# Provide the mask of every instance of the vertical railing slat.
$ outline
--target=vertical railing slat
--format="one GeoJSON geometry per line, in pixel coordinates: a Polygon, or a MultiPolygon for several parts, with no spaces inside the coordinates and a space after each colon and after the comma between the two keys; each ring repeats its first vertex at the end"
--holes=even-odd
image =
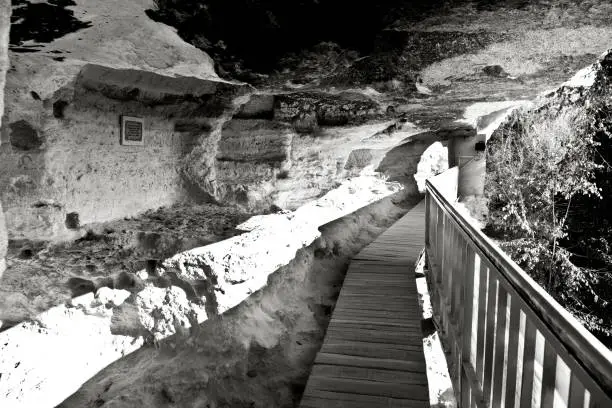
{"type": "Polygon", "coordinates": [[[484,373],[483,390],[484,397],[489,401],[491,390],[493,366],[494,343],[495,337],[495,329],[496,311],[498,283],[493,270],[491,267],[489,270],[489,281],[488,294],[487,311],[486,334],[485,348],[484,365],[483,369],[484,373]]]}
{"type": "Polygon", "coordinates": [[[467,303],[471,303],[471,299],[466,294],[466,287],[471,279],[474,279],[467,276],[473,274],[473,271],[469,271],[468,262],[468,245],[466,239],[458,233],[460,253],[457,284],[455,286],[457,302],[455,306],[458,324],[457,329],[458,336],[457,343],[457,358],[459,373],[460,385],[459,383],[460,390],[463,390],[464,374],[464,356],[469,356],[469,351],[466,352],[465,341],[465,337],[469,338],[469,334],[468,330],[471,329],[471,325],[466,325],[463,323],[470,320],[465,319],[464,311],[467,307],[467,303]]]}
{"type": "Polygon", "coordinates": [[[472,263],[471,267],[473,276],[472,283],[473,286],[471,304],[472,309],[470,327],[471,325],[470,355],[470,360],[472,368],[476,371],[476,363],[478,348],[477,350],[477,345],[479,321],[479,304],[480,300],[481,278],[480,258],[477,254],[473,252],[472,263]]]}
{"type": "Polygon", "coordinates": [[[431,242],[429,232],[430,232],[431,218],[431,203],[432,199],[430,195],[431,194],[426,194],[425,199],[425,243],[426,247],[430,245],[431,242]]]}
{"type": "Polygon", "coordinates": [[[494,359],[492,397],[491,399],[493,408],[501,406],[501,402],[503,397],[502,392],[505,349],[506,320],[507,306],[507,293],[502,284],[498,285],[497,308],[497,315],[495,331],[494,359]]]}
{"type": "Polygon", "coordinates": [[[575,374],[572,374],[570,384],[569,407],[573,408],[577,407],[580,408],[584,408],[585,391],[585,387],[575,374]]]}
{"type": "Polygon", "coordinates": [[[451,250],[450,242],[449,225],[447,221],[447,215],[443,212],[443,228],[441,249],[442,249],[441,267],[440,302],[440,317],[442,329],[446,332],[447,318],[447,307],[446,307],[448,295],[447,289],[448,271],[448,264],[449,254],[451,250]]]}
{"type": "Polygon", "coordinates": [[[528,408],[532,406],[532,395],[534,375],[534,364],[536,340],[536,329],[532,323],[527,318],[525,325],[524,345],[522,369],[521,393],[520,408],[528,408]]]}
{"type": "Polygon", "coordinates": [[[517,379],[519,335],[520,329],[520,308],[516,297],[510,296],[510,315],[508,333],[509,333],[508,342],[507,365],[506,377],[505,408],[514,408],[517,379]]]}
{"type": "Polygon", "coordinates": [[[436,219],[437,225],[436,229],[437,235],[436,239],[437,251],[437,257],[438,265],[440,266],[437,283],[439,284],[441,281],[441,262],[443,258],[443,246],[444,244],[443,239],[444,213],[442,208],[438,207],[437,215],[436,219]]]}
{"type": "Polygon", "coordinates": [[[560,356],[556,356],[557,361],[556,366],[554,392],[553,399],[554,397],[553,406],[555,408],[567,408],[569,405],[569,396],[571,388],[571,380],[572,374],[571,370],[565,362],[560,356]]]}
{"type": "Polygon", "coordinates": [[[478,317],[477,350],[476,369],[477,378],[480,382],[481,390],[484,382],[483,376],[484,370],[483,371],[484,364],[485,348],[486,332],[487,310],[489,291],[489,280],[490,276],[489,271],[481,259],[480,270],[479,306],[478,317]]]}
{"type": "Polygon", "coordinates": [[[463,298],[463,322],[462,326],[463,336],[462,342],[463,352],[463,358],[466,363],[471,363],[472,328],[474,301],[475,261],[475,253],[466,242],[466,265],[464,273],[463,298]]]}
{"type": "Polygon", "coordinates": [[[557,354],[548,342],[545,342],[545,348],[543,366],[541,396],[541,408],[553,408],[555,395],[556,383],[557,354]]]}

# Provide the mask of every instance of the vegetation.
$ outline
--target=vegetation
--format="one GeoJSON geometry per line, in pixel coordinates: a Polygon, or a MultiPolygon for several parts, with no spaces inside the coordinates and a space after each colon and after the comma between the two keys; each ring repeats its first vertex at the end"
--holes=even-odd
{"type": "Polygon", "coordinates": [[[199,48],[204,50],[219,63],[218,71],[235,74],[244,71],[253,70],[260,73],[268,73],[278,68],[279,59],[300,52],[322,42],[333,42],[349,52],[358,51],[365,55],[375,52],[377,37],[383,30],[400,17],[414,22],[422,17],[435,14],[442,8],[457,3],[467,3],[471,0],[383,0],[376,2],[357,3],[351,0],[304,0],[297,2],[282,0],[155,0],[155,7],[147,11],[147,15],[154,20],[176,27],[180,37],[199,48]]]}
{"type": "Polygon", "coordinates": [[[571,105],[564,108],[543,107],[540,111],[515,114],[491,139],[488,147],[486,192],[489,203],[489,216],[486,233],[501,240],[501,247],[540,284],[589,329],[606,343],[612,346],[612,324],[610,320],[612,291],[612,216],[608,211],[596,212],[609,204],[612,191],[610,159],[610,140],[611,132],[610,109],[604,97],[581,106],[571,105]]]}

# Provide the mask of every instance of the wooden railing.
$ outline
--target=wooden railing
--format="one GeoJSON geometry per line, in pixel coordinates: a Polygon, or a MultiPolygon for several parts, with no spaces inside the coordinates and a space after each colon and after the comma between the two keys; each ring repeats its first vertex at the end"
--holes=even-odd
{"type": "Polygon", "coordinates": [[[428,180],[426,191],[426,250],[429,272],[428,278],[435,320],[448,351],[449,368],[454,384],[459,407],[548,408],[612,408],[612,353],[509,258],[466,217],[462,216],[453,204],[456,199],[457,168],[428,180]]]}

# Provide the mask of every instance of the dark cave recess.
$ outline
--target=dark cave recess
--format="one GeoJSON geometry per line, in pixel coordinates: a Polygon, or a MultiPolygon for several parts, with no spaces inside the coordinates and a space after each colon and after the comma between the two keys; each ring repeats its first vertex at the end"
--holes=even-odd
{"type": "Polygon", "coordinates": [[[49,43],[56,39],[73,32],[90,27],[91,23],[78,20],[74,15],[73,11],[66,8],[77,4],[72,0],[49,0],[45,2],[32,3],[26,0],[12,0],[12,8],[10,38],[10,49],[15,52],[34,52],[38,51],[35,45],[22,45],[27,41],[33,41],[37,43],[44,44],[49,43]]]}
{"type": "Polygon", "coordinates": [[[367,54],[375,50],[380,44],[379,34],[397,20],[416,21],[460,4],[471,3],[478,8],[490,9],[498,7],[520,8],[540,0],[482,0],[478,1],[460,0],[383,0],[375,2],[355,2],[351,0],[303,0],[297,1],[275,0],[155,0],[155,7],[146,11],[147,15],[154,20],[176,27],[180,36],[187,41],[211,54],[216,61],[229,61],[255,71],[265,73],[278,68],[279,59],[286,54],[303,50],[323,42],[335,42],[346,48],[367,54]]]}

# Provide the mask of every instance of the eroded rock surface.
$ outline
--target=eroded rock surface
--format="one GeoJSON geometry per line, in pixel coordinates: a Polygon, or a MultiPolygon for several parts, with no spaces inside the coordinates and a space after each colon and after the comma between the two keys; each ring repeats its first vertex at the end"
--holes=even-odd
{"type": "Polygon", "coordinates": [[[110,366],[63,403],[62,407],[106,405],[124,407],[143,405],[161,407],[170,405],[221,406],[296,406],[306,383],[310,366],[314,360],[335,303],[349,259],[408,209],[393,204],[391,199],[385,199],[366,207],[322,227],[321,236],[311,244],[299,250],[291,261],[268,276],[266,285],[235,308],[224,313],[222,318],[210,319],[187,335],[178,335],[161,342],[158,349],[145,348],[110,366]],[[135,363],[146,368],[146,372],[132,369],[135,363]]]}
{"type": "MultiPolygon", "coordinates": [[[[128,290],[132,293],[142,289],[142,283],[135,273],[144,269],[153,273],[163,260],[180,252],[219,241],[240,233],[235,227],[249,218],[249,214],[232,208],[213,205],[191,205],[174,205],[176,206],[146,212],[140,216],[105,223],[89,225],[79,231],[80,238],[73,242],[58,243],[26,240],[12,240],[8,254],[8,266],[0,286],[0,320],[4,322],[5,328],[20,321],[33,318],[51,307],[68,301],[73,297],[96,291],[104,287],[128,290]]],[[[159,286],[167,286],[176,283],[170,282],[159,286]]]]}
{"type": "MultiPolygon", "coordinates": [[[[2,122],[4,110],[5,86],[5,75],[9,66],[8,53],[9,34],[10,26],[11,4],[10,0],[2,0],[0,3],[0,126],[2,122]]],[[[4,211],[0,202],[0,280],[5,269],[5,256],[7,248],[7,235],[4,211]]],[[[3,143],[2,139],[0,136],[0,145],[3,143]]]]}
{"type": "Polygon", "coordinates": [[[304,1],[299,10],[320,23],[288,26],[295,15],[283,2],[250,1],[248,7],[232,9],[237,2],[215,1],[208,8],[194,2],[69,0],[44,3],[58,7],[58,20],[71,22],[53,35],[35,29],[30,18],[38,2],[17,2],[20,11],[9,76],[0,150],[0,184],[11,240],[9,269],[0,285],[8,329],[0,334],[0,373],[0,395],[7,396],[0,406],[56,405],[75,392],[62,406],[211,406],[296,406],[337,295],[346,263],[350,257],[406,210],[406,197],[419,193],[415,172],[435,173],[444,168],[444,147],[452,138],[492,132],[510,109],[565,79],[567,72],[579,68],[610,44],[612,7],[604,0],[577,1],[561,6],[542,1],[501,6],[488,2],[412,2],[358,6],[350,2],[304,1]],[[120,115],[145,117],[144,146],[120,145],[120,115]],[[275,35],[278,27],[309,41],[275,35]],[[238,235],[234,227],[248,215],[259,214],[238,226],[246,232],[238,235]],[[55,304],[33,322],[19,322],[55,304]],[[53,245],[38,239],[71,241],[53,245]],[[66,377],[56,376],[59,365],[66,370],[66,377]]]}

